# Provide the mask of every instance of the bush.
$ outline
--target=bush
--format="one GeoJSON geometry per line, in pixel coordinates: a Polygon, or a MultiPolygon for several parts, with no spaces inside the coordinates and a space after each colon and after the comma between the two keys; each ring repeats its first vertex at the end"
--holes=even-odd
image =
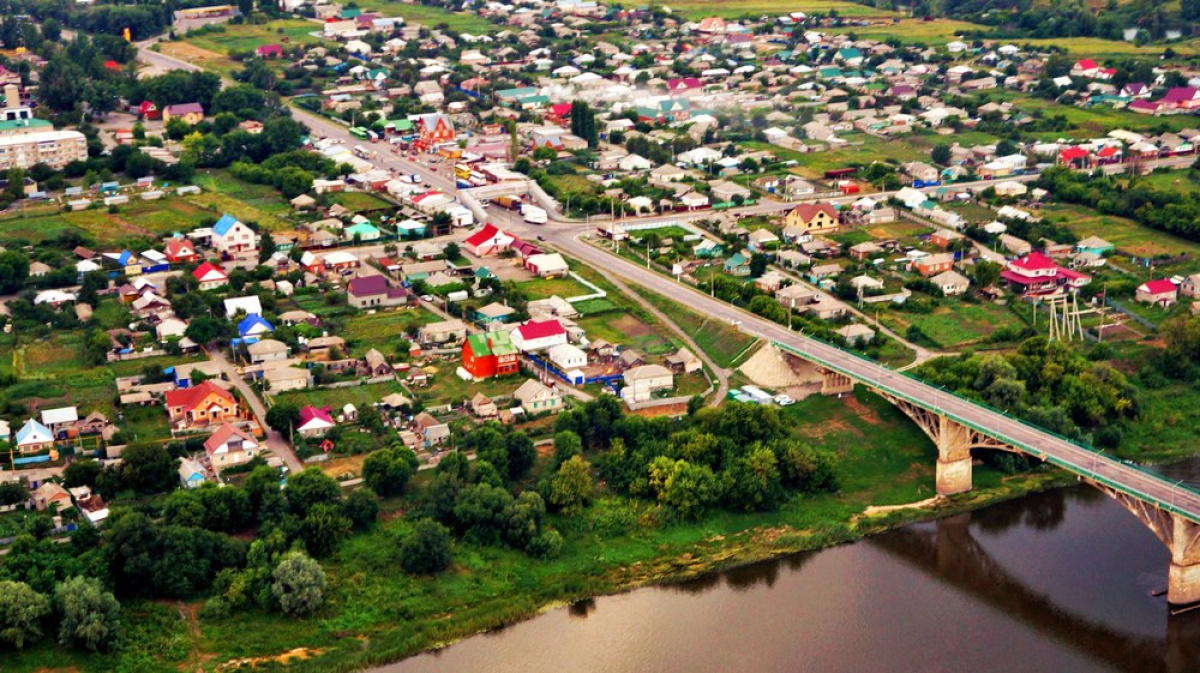
{"type": "Polygon", "coordinates": [[[561,553],[563,545],[563,536],[554,529],[546,529],[531,540],[526,550],[530,555],[540,559],[550,559],[557,558],[561,553]]]}
{"type": "Polygon", "coordinates": [[[326,577],[324,571],[316,561],[299,551],[293,551],[286,555],[273,572],[272,592],[283,613],[290,616],[305,616],[314,614],[325,602],[326,577]]]}
{"type": "Polygon", "coordinates": [[[400,564],[405,571],[412,574],[433,574],[446,569],[452,561],[452,542],[449,530],[432,519],[423,519],[415,523],[412,533],[401,542],[400,549],[400,564]]]}

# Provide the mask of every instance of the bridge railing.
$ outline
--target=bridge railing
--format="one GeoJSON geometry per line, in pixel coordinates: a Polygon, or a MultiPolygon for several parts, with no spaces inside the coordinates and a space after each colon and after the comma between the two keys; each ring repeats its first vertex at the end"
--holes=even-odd
{"type": "MultiPolygon", "coordinates": [[[[885,380],[877,379],[870,384],[906,401],[945,415],[963,425],[990,436],[994,436],[1040,459],[1142,500],[1152,502],[1161,509],[1200,523],[1200,512],[1185,510],[1172,501],[1167,501],[1129,485],[1112,480],[1089,467],[1061,457],[1048,454],[1043,450],[1012,437],[995,428],[986,428],[955,414],[933,402],[916,399],[888,384],[885,380]]],[[[1107,457],[1090,445],[1041,427],[982,402],[924,381],[912,373],[892,370],[859,354],[810,335],[803,335],[805,338],[834,349],[867,365],[883,369],[891,376],[899,376],[958,400],[984,409],[1037,432],[1088,451],[1094,464],[1101,462],[1138,472],[1158,482],[1196,494],[1200,492],[1164,477],[1139,465],[1119,461],[1114,457],[1107,457]]],[[[807,352],[774,340],[775,346],[805,359],[811,360],[854,380],[861,380],[861,376],[838,364],[811,352],[807,352]]]]}

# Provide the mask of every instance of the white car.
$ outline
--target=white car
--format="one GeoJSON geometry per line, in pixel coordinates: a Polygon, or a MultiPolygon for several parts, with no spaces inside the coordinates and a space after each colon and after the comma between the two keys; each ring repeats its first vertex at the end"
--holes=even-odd
{"type": "Polygon", "coordinates": [[[774,397],[774,402],[780,406],[788,406],[794,404],[796,400],[794,400],[789,396],[785,394],[781,394],[774,397]]]}
{"type": "Polygon", "coordinates": [[[433,303],[435,299],[432,295],[425,294],[427,295],[421,295],[420,299],[428,303],[433,303]]]}

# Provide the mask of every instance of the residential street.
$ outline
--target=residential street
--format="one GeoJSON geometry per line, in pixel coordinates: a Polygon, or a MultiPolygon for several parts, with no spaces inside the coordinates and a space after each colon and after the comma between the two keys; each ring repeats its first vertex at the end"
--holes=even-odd
{"type": "Polygon", "coordinates": [[[211,361],[217,363],[226,377],[241,394],[246,401],[260,426],[265,430],[266,436],[265,446],[281,459],[288,468],[290,473],[294,474],[304,469],[304,465],[298,458],[289,444],[281,434],[268,426],[266,422],[266,408],[256,393],[237,372],[235,367],[219,348],[215,349],[210,348],[206,351],[211,361]]]}

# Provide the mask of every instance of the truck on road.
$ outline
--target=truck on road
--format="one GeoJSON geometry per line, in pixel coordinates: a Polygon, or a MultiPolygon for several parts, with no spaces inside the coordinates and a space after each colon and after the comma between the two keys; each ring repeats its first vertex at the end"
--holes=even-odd
{"type": "Polygon", "coordinates": [[[506,209],[515,211],[520,209],[522,205],[522,202],[520,198],[515,196],[499,196],[494,199],[493,202],[506,209]]]}
{"type": "Polygon", "coordinates": [[[525,222],[533,224],[545,224],[548,220],[548,214],[544,209],[530,204],[521,204],[521,213],[525,222]]]}

